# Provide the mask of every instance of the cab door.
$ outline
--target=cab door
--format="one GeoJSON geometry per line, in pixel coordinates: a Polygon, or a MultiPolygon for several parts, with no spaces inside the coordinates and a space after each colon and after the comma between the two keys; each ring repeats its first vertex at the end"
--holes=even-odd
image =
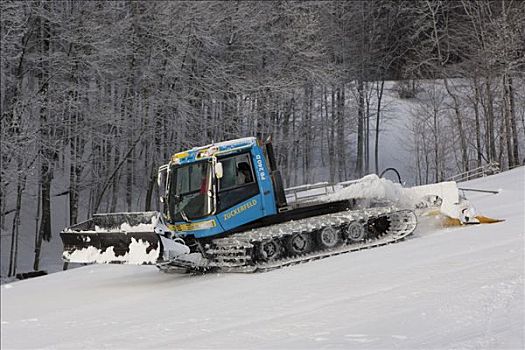
{"type": "Polygon", "coordinates": [[[223,175],[221,179],[218,179],[217,204],[217,218],[224,230],[229,230],[256,220],[263,216],[263,206],[258,185],[249,151],[217,158],[222,163],[223,175]]]}

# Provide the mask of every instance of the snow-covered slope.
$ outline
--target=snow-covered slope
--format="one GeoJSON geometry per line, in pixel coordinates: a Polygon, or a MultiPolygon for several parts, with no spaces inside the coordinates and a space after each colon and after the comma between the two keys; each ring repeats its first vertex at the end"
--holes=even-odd
{"type": "Polygon", "coordinates": [[[524,194],[525,168],[521,168],[459,186],[502,190],[498,195],[466,193],[481,214],[507,219],[502,223],[435,230],[430,222],[422,222],[413,238],[401,243],[326,259],[262,274],[171,275],[160,273],[153,267],[93,265],[29,280],[6,284],[1,287],[1,349],[20,348],[92,349],[111,348],[273,348],[373,348],[377,349],[412,348],[493,348],[524,349],[524,257],[525,205],[524,194]]]}

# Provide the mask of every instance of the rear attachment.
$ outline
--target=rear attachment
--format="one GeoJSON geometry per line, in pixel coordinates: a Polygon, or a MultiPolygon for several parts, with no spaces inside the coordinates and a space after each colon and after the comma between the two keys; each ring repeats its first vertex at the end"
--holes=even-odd
{"type": "MultiPolygon", "coordinates": [[[[449,181],[433,184],[418,186],[407,189],[408,193],[418,199],[418,203],[416,207],[417,216],[432,216],[438,218],[442,227],[470,225],[473,224],[488,224],[501,222],[505,220],[491,218],[477,214],[475,209],[472,205],[464,196],[460,196],[457,184],[449,181]]],[[[500,191],[496,191],[477,189],[471,189],[461,188],[462,192],[469,191],[480,192],[494,194],[498,194],[500,191]]]]}
{"type": "Polygon", "coordinates": [[[75,263],[109,263],[145,265],[158,263],[181,254],[186,254],[190,251],[186,246],[176,241],[165,237],[171,234],[164,223],[161,215],[157,212],[140,212],[136,213],[125,213],[95,214],[91,219],[67,228],[60,233],[64,245],[63,260],[75,263]]]}

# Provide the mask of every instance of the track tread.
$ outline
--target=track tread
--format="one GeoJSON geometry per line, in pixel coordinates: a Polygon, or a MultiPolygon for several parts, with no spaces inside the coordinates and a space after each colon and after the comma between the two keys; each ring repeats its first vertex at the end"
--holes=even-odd
{"type": "Polygon", "coordinates": [[[382,246],[401,241],[413,233],[417,224],[415,213],[411,210],[392,207],[383,207],[333,213],[298,220],[238,233],[230,236],[213,240],[212,247],[207,249],[207,254],[214,255],[215,259],[208,262],[206,266],[201,266],[180,260],[174,260],[158,268],[166,271],[170,269],[201,273],[211,270],[221,272],[248,273],[271,271],[280,268],[290,266],[356,251],[382,246]],[[378,218],[385,215],[389,217],[390,224],[388,230],[380,236],[357,243],[351,243],[347,242],[332,249],[318,250],[302,255],[287,257],[278,260],[267,262],[258,262],[252,260],[252,251],[258,243],[268,239],[281,239],[296,233],[304,233],[311,234],[328,226],[340,227],[357,221],[365,224],[370,219],[378,218]]]}

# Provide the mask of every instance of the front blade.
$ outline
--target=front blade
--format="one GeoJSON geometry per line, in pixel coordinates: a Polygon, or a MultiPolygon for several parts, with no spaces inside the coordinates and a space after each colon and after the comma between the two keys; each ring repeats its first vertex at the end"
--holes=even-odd
{"type": "Polygon", "coordinates": [[[76,263],[109,263],[132,264],[140,265],[157,263],[162,258],[162,245],[158,235],[153,232],[82,232],[62,232],[61,237],[64,245],[63,260],[76,263]]]}

